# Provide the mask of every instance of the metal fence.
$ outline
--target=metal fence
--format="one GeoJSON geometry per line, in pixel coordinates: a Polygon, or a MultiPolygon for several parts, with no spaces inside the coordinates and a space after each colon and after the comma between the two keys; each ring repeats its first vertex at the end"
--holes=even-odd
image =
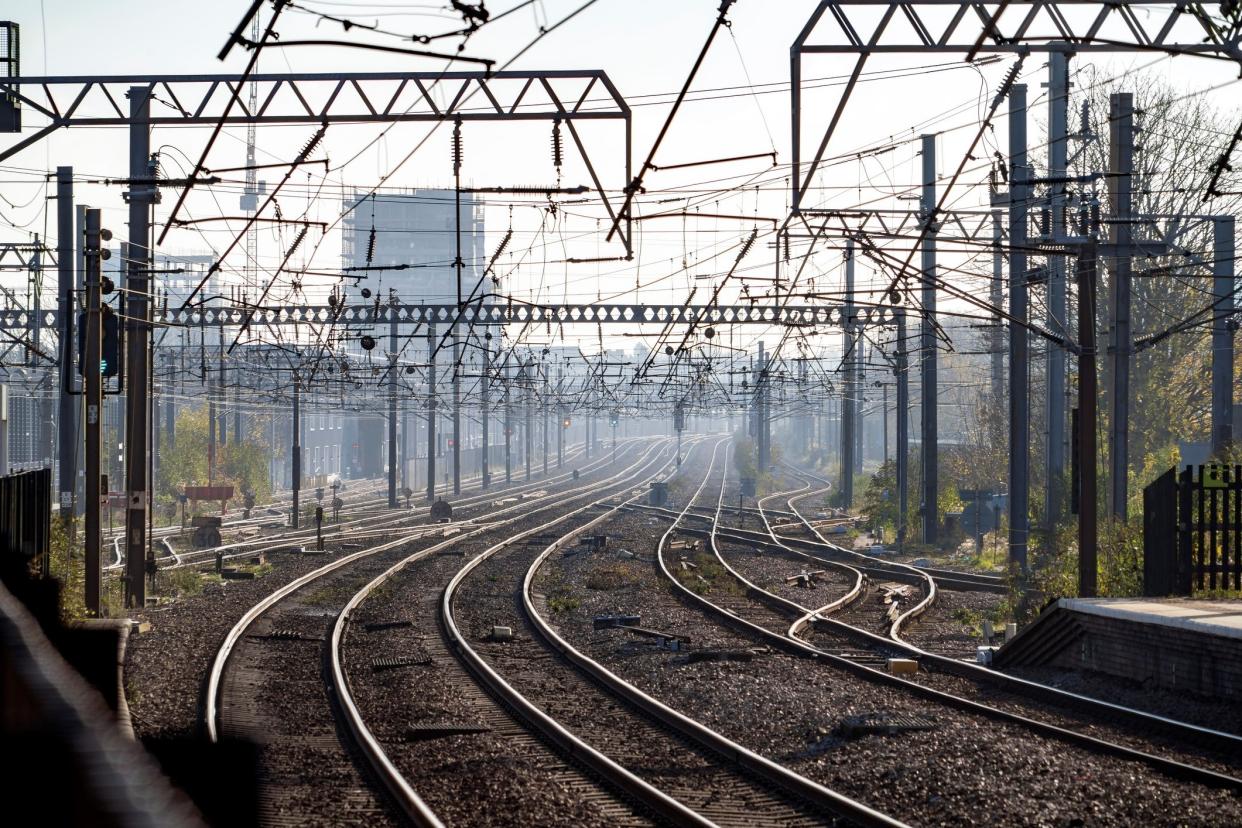
{"type": "Polygon", "coordinates": [[[0,477],[0,554],[4,557],[6,566],[38,560],[45,562],[49,551],[52,502],[52,472],[48,467],[0,477]]]}
{"type": "Polygon", "coordinates": [[[1168,470],[1144,489],[1144,593],[1149,596],[1188,595],[1197,590],[1242,589],[1242,465],[1213,465],[1168,470]]]}

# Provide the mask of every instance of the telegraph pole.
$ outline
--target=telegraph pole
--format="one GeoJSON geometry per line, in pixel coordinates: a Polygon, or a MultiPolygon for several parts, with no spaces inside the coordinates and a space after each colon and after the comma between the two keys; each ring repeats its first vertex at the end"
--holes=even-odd
{"type": "Polygon", "coordinates": [[[926,226],[922,246],[922,264],[923,282],[921,292],[923,311],[921,323],[921,378],[922,382],[921,437],[923,493],[922,497],[922,541],[926,544],[935,544],[938,537],[938,363],[935,323],[937,297],[935,283],[937,276],[936,238],[937,234],[936,217],[932,214],[936,206],[936,158],[935,135],[922,135],[922,189],[920,209],[926,226]]]}
{"type": "Polygon", "coordinates": [[[130,165],[128,247],[126,274],[126,326],[129,334],[126,344],[126,478],[127,502],[126,527],[126,607],[139,609],[145,605],[145,581],[147,554],[148,464],[147,457],[150,409],[149,389],[150,253],[150,209],[156,198],[155,168],[150,155],[150,92],[145,86],[131,86],[128,92],[130,107],[130,165]]]}
{"type": "Polygon", "coordinates": [[[390,293],[389,302],[390,321],[389,330],[388,423],[388,508],[399,508],[397,485],[397,471],[399,463],[397,441],[398,354],[398,340],[396,298],[395,293],[390,293]]]}
{"type": "Polygon", "coordinates": [[[75,285],[74,204],[73,167],[59,166],[56,171],[57,189],[57,236],[58,308],[60,316],[60,393],[58,399],[58,448],[59,504],[61,520],[66,531],[70,527],[74,512],[74,496],[77,489],[77,463],[76,439],[79,413],[74,396],[69,393],[73,383],[73,336],[75,309],[72,296],[75,285]]]}
{"type": "Polygon", "coordinates": [[[855,326],[854,284],[855,280],[854,240],[847,237],[845,249],[845,293],[844,308],[843,361],[844,379],[839,421],[840,427],[840,462],[842,506],[848,510],[853,501],[855,457],[855,412],[854,401],[857,393],[854,363],[856,356],[854,336],[855,326]]]}
{"type": "MultiPolygon", "coordinates": [[[[1093,235],[1080,251],[1077,264],[1079,372],[1079,400],[1077,422],[1077,448],[1078,490],[1077,494],[1079,565],[1079,597],[1095,597],[1097,590],[1098,505],[1097,492],[1097,402],[1098,388],[1095,322],[1096,300],[1096,246],[1093,235]]],[[[1093,228],[1086,231],[1090,235],[1095,232],[1093,228]]]]}
{"type": "Polygon", "coordinates": [[[1133,185],[1134,123],[1133,96],[1129,93],[1110,94],[1109,191],[1114,214],[1110,227],[1110,240],[1116,252],[1111,283],[1112,326],[1109,345],[1110,361],[1110,433],[1109,450],[1110,472],[1110,514],[1125,521],[1128,513],[1128,440],[1131,354],[1133,347],[1130,316],[1131,305],[1133,185]]]}
{"type": "Polygon", "coordinates": [[[1214,218],[1213,292],[1216,297],[1212,325],[1212,450],[1218,458],[1234,439],[1233,404],[1233,392],[1234,332],[1236,325],[1233,315],[1236,304],[1234,297],[1235,283],[1235,244],[1234,240],[1235,220],[1231,215],[1214,218]]]}
{"type": "Polygon", "coordinates": [[[490,410],[491,333],[485,332],[483,339],[482,371],[480,392],[481,398],[481,486],[485,491],[490,485],[490,410]]]}
{"type": "Polygon", "coordinates": [[[429,322],[427,334],[428,363],[427,388],[427,502],[431,504],[435,503],[436,441],[437,401],[436,396],[436,337],[435,324],[429,322]]]}
{"type": "Polygon", "coordinates": [[[462,363],[461,339],[455,322],[452,329],[453,372],[452,379],[453,413],[452,417],[453,437],[452,467],[453,471],[453,494],[461,494],[461,387],[460,383],[462,363]]]}
{"type": "Polygon", "coordinates": [[[103,243],[112,235],[100,227],[100,209],[87,209],[86,213],[84,245],[86,301],[83,372],[86,416],[85,429],[85,566],[84,597],[87,614],[96,617],[100,615],[102,526],[101,510],[104,493],[101,470],[103,405],[101,366],[102,351],[101,264],[107,252],[103,243]]]}
{"type": "Polygon", "coordinates": [[[896,311],[897,339],[896,364],[896,477],[898,508],[897,539],[898,549],[904,545],[908,515],[909,401],[909,377],[906,314],[905,309],[898,307],[896,311]]]}
{"type": "Polygon", "coordinates": [[[293,378],[293,387],[291,457],[292,504],[291,527],[295,529],[299,528],[300,516],[300,492],[302,473],[300,390],[300,378],[295,372],[293,378]]]}
{"type": "Polygon", "coordinates": [[[1009,399],[1010,425],[1009,466],[1009,562],[1021,577],[1027,574],[1027,547],[1029,532],[1029,341],[1025,324],[1027,320],[1027,240],[1026,225],[1030,189],[1026,148],[1027,86],[1015,83],[1010,92],[1009,125],[1010,186],[1009,227],[1010,256],[1009,337],[1010,374],[1009,399]]]}
{"type": "MultiPolygon", "coordinates": [[[[1049,116],[1048,175],[1051,180],[1049,192],[1049,225],[1046,231],[1049,241],[1057,243],[1064,234],[1066,205],[1065,185],[1056,180],[1065,177],[1068,161],[1068,133],[1069,57],[1066,51],[1054,51],[1049,56],[1049,116]]],[[[1061,345],[1050,341],[1045,343],[1046,351],[1047,471],[1045,487],[1045,519],[1050,532],[1061,516],[1064,501],[1066,394],[1066,353],[1061,345]]],[[[1047,321],[1049,330],[1058,336],[1067,333],[1066,292],[1067,271],[1065,256],[1051,254],[1048,258],[1047,321]]]]}

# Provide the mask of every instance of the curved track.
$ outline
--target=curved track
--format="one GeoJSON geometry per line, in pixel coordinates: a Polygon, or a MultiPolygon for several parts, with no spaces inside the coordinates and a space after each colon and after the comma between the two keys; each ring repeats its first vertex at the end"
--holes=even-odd
{"type": "MultiPolygon", "coordinates": [[[[330,813],[336,818],[368,819],[396,812],[413,821],[433,824],[431,816],[391,766],[381,761],[358,718],[344,681],[337,648],[347,611],[338,610],[378,575],[412,559],[426,557],[526,521],[538,513],[559,509],[566,500],[587,495],[596,487],[634,480],[636,463],[620,473],[559,492],[545,493],[490,511],[485,520],[392,531],[390,538],[334,561],[276,591],[247,612],[228,635],[209,673],[205,725],[212,735],[244,736],[261,742],[265,777],[264,817],[268,821],[316,819],[330,813]],[[324,620],[332,621],[333,634],[328,647],[323,647],[324,620]],[[329,802],[333,788],[354,791],[342,801],[329,802]],[[342,744],[337,731],[341,725],[354,735],[342,744]],[[433,538],[447,530],[456,534],[433,543],[433,538]],[[383,787],[391,796],[375,795],[383,787]]],[[[594,470],[608,466],[602,458],[594,470]]]]}
{"type": "MultiPolygon", "coordinates": [[[[1090,751],[1146,765],[1159,773],[1213,787],[1242,791],[1242,779],[1235,774],[1242,741],[1234,736],[1100,703],[1110,722],[1122,724],[1105,738],[1091,734],[1102,729],[1097,723],[1080,729],[1054,717],[1038,717],[1025,707],[983,703],[977,693],[967,696],[960,684],[902,679],[875,668],[874,663],[892,656],[915,656],[921,660],[932,658],[937,665],[951,664],[961,674],[989,679],[997,674],[950,659],[933,657],[900,641],[901,629],[935,600],[935,578],[922,569],[886,561],[893,570],[912,569],[927,585],[922,599],[896,616],[886,640],[870,631],[838,621],[763,588],[740,572],[722,551],[721,541],[729,535],[716,522],[708,534],[709,545],[722,566],[744,587],[746,598],[727,606],[707,600],[683,588],[683,594],[733,623],[771,642],[840,667],[870,681],[898,687],[917,696],[969,714],[975,714],[1022,727],[1043,738],[1058,739],[1090,751]],[[1198,748],[1208,739],[1220,751],[1206,757],[1199,756],[1198,748]],[[772,612],[795,619],[791,627],[771,619],[772,612]],[[1155,726],[1170,739],[1152,739],[1147,735],[1155,726]],[[808,641],[805,632],[811,628],[818,634],[808,641]],[[1220,749],[1233,744],[1232,752],[1220,749]]],[[[782,551],[790,551],[769,527],[770,545],[782,551]]],[[[821,543],[833,551],[866,557],[831,545],[816,531],[821,543]]],[[[835,561],[809,556],[825,565],[835,561]]],[[[723,505],[723,485],[718,506],[723,505]]]]}

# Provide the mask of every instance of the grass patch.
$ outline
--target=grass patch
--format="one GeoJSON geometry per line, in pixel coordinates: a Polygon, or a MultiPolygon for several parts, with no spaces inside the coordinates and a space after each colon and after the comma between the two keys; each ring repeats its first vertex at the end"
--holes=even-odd
{"type": "Polygon", "coordinates": [[[157,573],[156,578],[156,592],[173,598],[200,594],[204,586],[204,579],[201,573],[191,568],[179,568],[181,569],[164,570],[157,573]]]}
{"type": "Polygon", "coordinates": [[[622,563],[598,564],[588,572],[585,581],[585,588],[600,591],[613,591],[637,583],[637,577],[630,565],[622,563]]]}
{"type": "Polygon", "coordinates": [[[305,604],[318,606],[331,604],[338,599],[340,588],[328,587],[319,587],[305,596],[302,600],[305,604]]]}
{"type": "Polygon", "coordinates": [[[546,584],[546,593],[545,604],[549,611],[555,614],[565,614],[578,609],[581,605],[581,600],[575,593],[574,589],[557,573],[550,572],[546,584]]]}
{"type": "Polygon", "coordinates": [[[264,577],[273,571],[273,565],[267,562],[260,564],[250,564],[237,567],[238,571],[251,573],[256,578],[264,577]]]}
{"type": "Polygon", "coordinates": [[[715,557],[703,551],[695,552],[690,562],[696,567],[688,569],[682,568],[678,562],[674,571],[679,581],[697,595],[744,595],[745,588],[715,557]]]}
{"type": "Polygon", "coordinates": [[[581,605],[581,600],[570,595],[559,594],[547,596],[546,605],[551,612],[555,614],[564,614],[578,609],[581,605]]]}

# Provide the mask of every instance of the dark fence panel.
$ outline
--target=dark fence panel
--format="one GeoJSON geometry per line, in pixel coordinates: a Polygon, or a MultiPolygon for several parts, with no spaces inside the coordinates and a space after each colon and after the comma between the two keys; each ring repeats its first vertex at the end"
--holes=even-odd
{"type": "Polygon", "coordinates": [[[44,468],[0,477],[0,552],[6,567],[29,563],[36,559],[46,561],[50,544],[50,524],[52,508],[52,469],[44,468]]]}
{"type": "Polygon", "coordinates": [[[1176,575],[1176,564],[1180,557],[1177,553],[1177,518],[1176,511],[1178,483],[1176,469],[1170,469],[1145,488],[1143,494],[1144,538],[1144,594],[1148,596],[1161,596],[1180,591],[1176,575]]]}
{"type": "Polygon", "coordinates": [[[1175,594],[1188,595],[1197,590],[1242,589],[1242,466],[1213,464],[1168,471],[1144,489],[1144,593],[1150,596],[1175,594]]]}

